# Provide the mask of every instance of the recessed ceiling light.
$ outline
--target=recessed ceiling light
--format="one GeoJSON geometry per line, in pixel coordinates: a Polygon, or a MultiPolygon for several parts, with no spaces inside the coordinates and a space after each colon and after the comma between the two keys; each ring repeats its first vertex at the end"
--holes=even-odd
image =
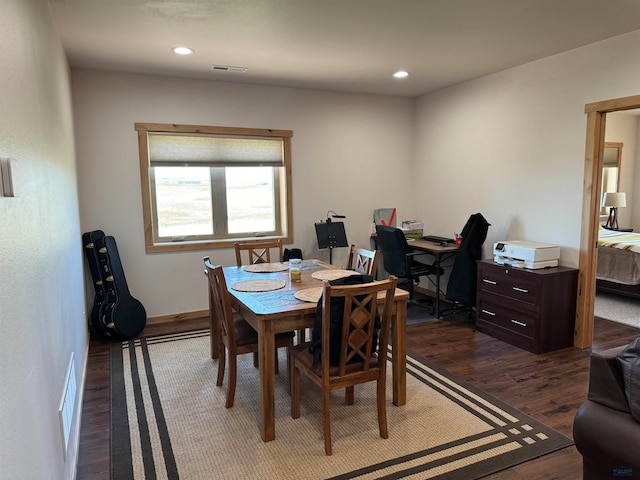
{"type": "Polygon", "coordinates": [[[396,72],[392,75],[396,78],[404,78],[408,77],[409,73],[407,71],[401,70],[396,72]]]}
{"type": "Polygon", "coordinates": [[[173,47],[172,50],[175,53],[181,55],[188,55],[193,53],[194,51],[193,49],[186,47],[173,47]]]}

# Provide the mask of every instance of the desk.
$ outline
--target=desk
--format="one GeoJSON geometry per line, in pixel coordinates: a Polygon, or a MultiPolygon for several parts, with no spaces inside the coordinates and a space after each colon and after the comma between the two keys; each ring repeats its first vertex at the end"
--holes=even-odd
{"type": "MultiPolygon", "coordinates": [[[[307,260],[302,262],[302,281],[294,284],[288,280],[288,271],[271,273],[255,273],[245,272],[242,267],[225,267],[224,272],[233,308],[258,332],[259,342],[260,407],[261,419],[261,436],[264,442],[275,440],[275,394],[274,390],[275,378],[275,333],[292,331],[313,326],[315,318],[316,304],[297,300],[293,296],[296,290],[320,286],[323,282],[312,278],[312,272],[321,269],[334,267],[318,260],[307,260]],[[263,279],[286,279],[286,287],[274,291],[257,293],[239,292],[230,287],[237,282],[256,278],[263,279]]],[[[398,406],[406,404],[406,320],[408,293],[401,289],[396,289],[391,328],[393,395],[393,403],[398,406]]],[[[211,335],[214,339],[218,334],[217,322],[210,318],[211,335]]],[[[384,300],[381,295],[380,304],[384,300]]],[[[212,349],[212,359],[215,354],[212,349]]]]}
{"type": "MultiPolygon", "coordinates": [[[[436,271],[439,272],[443,262],[454,257],[457,253],[458,249],[455,245],[449,246],[442,246],[433,242],[420,239],[408,239],[407,243],[411,249],[420,251],[435,257],[435,261],[436,271]]],[[[443,311],[440,308],[440,293],[442,292],[440,285],[441,276],[438,272],[435,276],[436,293],[435,298],[435,314],[436,318],[440,319],[443,311]]],[[[377,235],[371,235],[371,240],[373,243],[374,249],[378,249],[377,235]]]]}
{"type": "Polygon", "coordinates": [[[442,262],[454,257],[457,253],[458,248],[454,245],[450,246],[442,246],[433,242],[420,239],[416,239],[408,242],[410,248],[424,252],[435,257],[435,264],[437,272],[436,277],[435,315],[437,319],[441,318],[442,312],[440,308],[440,295],[441,291],[440,284],[441,275],[439,273],[442,263],[442,262]]]}

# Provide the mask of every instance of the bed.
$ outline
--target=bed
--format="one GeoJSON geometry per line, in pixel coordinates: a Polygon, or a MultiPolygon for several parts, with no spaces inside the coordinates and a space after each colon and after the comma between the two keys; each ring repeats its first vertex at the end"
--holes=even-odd
{"type": "Polygon", "coordinates": [[[596,285],[598,290],[615,293],[640,299],[640,233],[612,231],[600,227],[598,238],[596,285]]]}

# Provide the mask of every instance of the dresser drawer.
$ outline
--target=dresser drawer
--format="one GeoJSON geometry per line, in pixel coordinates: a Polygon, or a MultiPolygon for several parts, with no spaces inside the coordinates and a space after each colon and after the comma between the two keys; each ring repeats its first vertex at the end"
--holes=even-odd
{"type": "Polygon", "coordinates": [[[496,265],[485,265],[479,271],[478,286],[479,292],[486,292],[500,295],[524,302],[532,306],[538,304],[540,289],[540,284],[537,278],[512,268],[496,265]]]}
{"type": "Polygon", "coordinates": [[[486,298],[481,298],[478,302],[478,321],[485,322],[496,326],[502,329],[511,331],[516,334],[532,339],[536,337],[538,318],[534,315],[498,304],[486,298]]]}

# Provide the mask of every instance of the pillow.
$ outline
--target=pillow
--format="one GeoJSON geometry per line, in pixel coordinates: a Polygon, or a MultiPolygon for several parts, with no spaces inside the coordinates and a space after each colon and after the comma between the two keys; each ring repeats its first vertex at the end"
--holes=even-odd
{"type": "Polygon", "coordinates": [[[625,392],[629,405],[632,417],[640,423],[640,337],[630,343],[623,351],[619,353],[617,359],[621,368],[624,384],[625,392]]]}

